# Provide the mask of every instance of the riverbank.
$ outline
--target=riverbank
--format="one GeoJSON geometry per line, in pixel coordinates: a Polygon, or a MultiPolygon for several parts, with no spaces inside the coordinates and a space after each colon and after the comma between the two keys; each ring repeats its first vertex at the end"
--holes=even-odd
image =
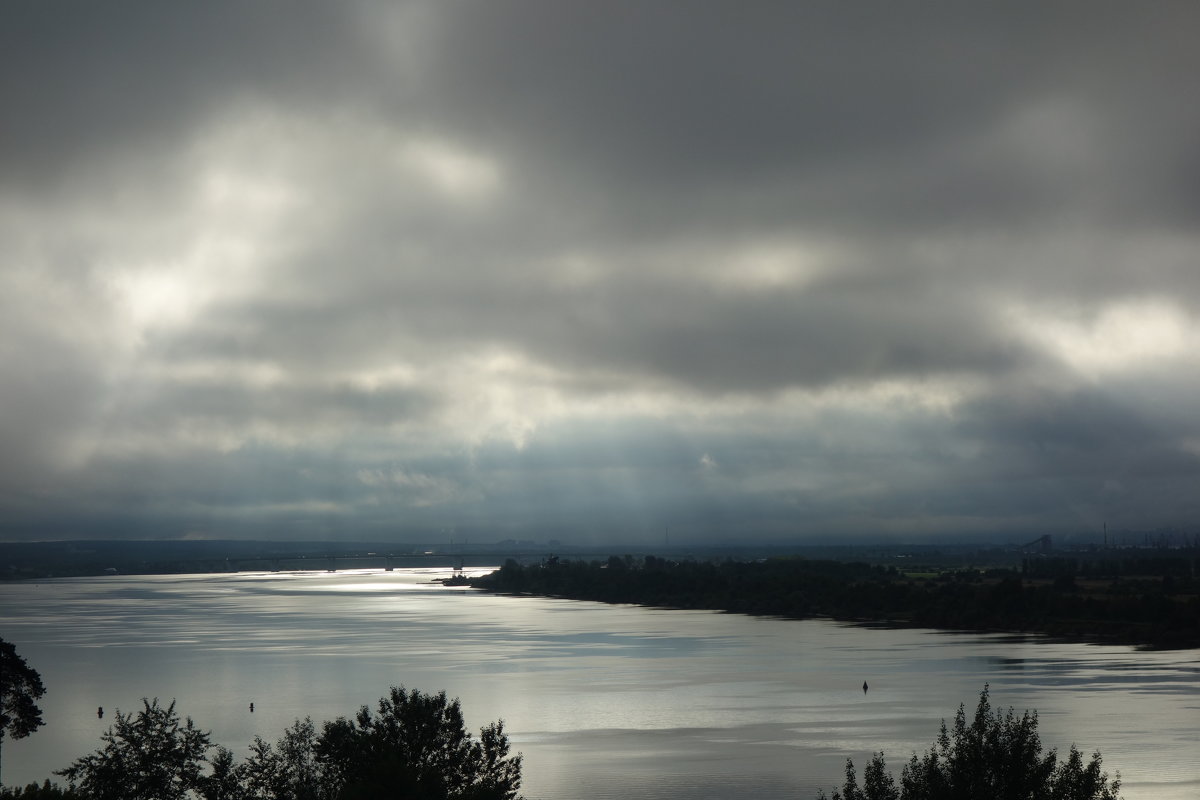
{"type": "Polygon", "coordinates": [[[904,627],[1040,634],[1064,640],[1128,645],[1156,649],[1200,648],[1200,600],[1194,580],[1169,576],[1080,577],[1064,573],[1053,578],[1028,576],[1010,569],[969,570],[910,574],[894,568],[855,563],[782,558],[751,562],[674,562],[650,556],[640,559],[613,556],[606,561],[557,561],[525,566],[511,560],[495,573],[471,580],[471,585],[490,591],[670,608],[702,609],[799,619],[824,617],[842,621],[904,627]]]}

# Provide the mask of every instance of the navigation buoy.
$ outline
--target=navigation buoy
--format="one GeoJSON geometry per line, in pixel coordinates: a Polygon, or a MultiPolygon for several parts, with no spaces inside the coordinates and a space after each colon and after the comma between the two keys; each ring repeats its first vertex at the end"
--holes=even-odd
{"type": "Polygon", "coordinates": [[[868,691],[868,685],[866,681],[864,681],[863,686],[863,691],[865,695],[868,691]]]}
{"type": "Polygon", "coordinates": [[[255,709],[255,705],[252,701],[249,705],[249,710],[252,714],[253,713],[255,709]]]}

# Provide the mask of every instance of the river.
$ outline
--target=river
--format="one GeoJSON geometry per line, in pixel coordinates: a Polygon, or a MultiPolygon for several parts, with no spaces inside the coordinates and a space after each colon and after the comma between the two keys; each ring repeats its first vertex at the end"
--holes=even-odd
{"type": "Polygon", "coordinates": [[[98,746],[115,710],[137,710],[144,696],[168,701],[240,756],[255,734],[273,740],[299,716],[322,720],[350,714],[397,685],[460,697],[471,729],[503,717],[514,750],[524,753],[524,795],[532,800],[605,800],[620,798],[719,800],[752,796],[807,799],[838,785],[847,756],[862,767],[872,751],[882,750],[896,774],[914,751],[924,751],[962,702],[972,711],[985,682],[996,708],[1037,709],[1045,746],[1103,752],[1107,771],[1121,770],[1127,800],[1193,800],[1200,795],[1200,651],[1140,652],[1128,647],[1054,643],[1028,637],[859,628],[826,621],[793,621],[697,611],[663,610],[542,598],[496,596],[430,582],[448,569],[256,573],[86,578],[0,584],[0,633],[41,674],[48,690],[41,704],[47,724],[30,738],[3,742],[3,776],[6,786],[42,779],[98,746]]]}

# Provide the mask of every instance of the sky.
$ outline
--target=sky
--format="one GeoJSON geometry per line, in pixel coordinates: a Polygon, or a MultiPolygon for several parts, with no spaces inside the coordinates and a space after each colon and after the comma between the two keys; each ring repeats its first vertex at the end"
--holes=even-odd
{"type": "Polygon", "coordinates": [[[1200,526],[1200,206],[1199,5],[1192,2],[833,3],[583,2],[15,2],[0,9],[0,539],[183,538],[614,542],[775,543],[1101,536],[1102,530],[1195,532],[1200,526]]]}

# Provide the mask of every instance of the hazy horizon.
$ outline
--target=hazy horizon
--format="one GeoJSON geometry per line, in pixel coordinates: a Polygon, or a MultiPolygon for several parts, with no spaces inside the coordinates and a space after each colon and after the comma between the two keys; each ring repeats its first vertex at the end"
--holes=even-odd
{"type": "Polygon", "coordinates": [[[0,16],[0,540],[151,538],[388,540],[551,539],[584,546],[674,539],[716,543],[1021,538],[1200,527],[1200,106],[1193,102],[1200,6],[1193,3],[822,4],[311,2],[17,3],[0,16]]]}

